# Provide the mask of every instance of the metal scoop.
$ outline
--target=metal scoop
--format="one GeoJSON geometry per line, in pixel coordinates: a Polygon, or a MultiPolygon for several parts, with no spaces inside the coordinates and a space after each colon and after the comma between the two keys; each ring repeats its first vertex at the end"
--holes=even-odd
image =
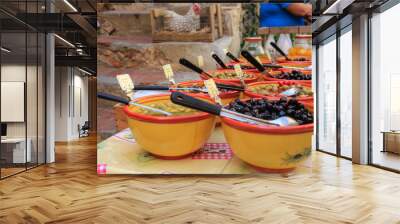
{"type": "Polygon", "coordinates": [[[171,116],[173,114],[166,111],[151,107],[134,102],[122,97],[116,96],[111,94],[100,92],[98,94],[97,92],[97,97],[103,99],[112,101],[122,103],[126,105],[133,105],[153,112],[162,114],[167,116],[171,116]]]}
{"type": "Polygon", "coordinates": [[[296,120],[292,118],[287,116],[282,116],[284,117],[281,117],[277,119],[270,121],[269,122],[276,124],[280,126],[296,126],[300,124],[296,121],[296,120]]]}
{"type": "Polygon", "coordinates": [[[300,90],[300,89],[296,87],[291,87],[293,88],[290,88],[280,93],[282,95],[289,97],[293,96],[297,96],[299,94],[300,90]]]}

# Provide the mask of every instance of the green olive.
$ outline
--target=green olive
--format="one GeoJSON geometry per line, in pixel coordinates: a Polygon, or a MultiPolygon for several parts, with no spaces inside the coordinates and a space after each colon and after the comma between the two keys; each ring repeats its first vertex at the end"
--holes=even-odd
{"type": "MultiPolygon", "coordinates": [[[[232,71],[233,72],[229,71],[225,71],[223,72],[218,72],[214,73],[215,78],[224,79],[236,79],[238,78],[236,73],[232,71]]],[[[244,73],[243,76],[245,78],[251,78],[252,76],[250,74],[244,73]]]]}
{"type": "MultiPolygon", "coordinates": [[[[172,113],[173,116],[185,115],[190,114],[197,112],[197,110],[196,110],[178,105],[175,104],[171,102],[159,102],[155,103],[152,103],[147,105],[147,106],[158,109],[168,112],[172,113]]],[[[143,108],[139,108],[137,111],[138,113],[155,116],[163,116],[162,114],[148,110],[143,108]]]]}

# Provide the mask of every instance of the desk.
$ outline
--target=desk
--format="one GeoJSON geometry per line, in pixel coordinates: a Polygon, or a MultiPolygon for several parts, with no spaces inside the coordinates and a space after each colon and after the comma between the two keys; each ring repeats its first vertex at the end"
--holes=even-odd
{"type": "Polygon", "coordinates": [[[383,148],[382,152],[390,152],[398,154],[400,154],[400,131],[384,131],[380,133],[384,134],[383,135],[383,148]]]}
{"type": "Polygon", "coordinates": [[[11,145],[15,146],[11,149],[12,153],[12,161],[8,162],[15,163],[20,163],[31,162],[31,148],[32,142],[30,138],[27,138],[27,142],[26,153],[25,155],[25,138],[4,138],[6,139],[1,139],[2,151],[3,152],[10,150],[9,147],[11,145]]]}

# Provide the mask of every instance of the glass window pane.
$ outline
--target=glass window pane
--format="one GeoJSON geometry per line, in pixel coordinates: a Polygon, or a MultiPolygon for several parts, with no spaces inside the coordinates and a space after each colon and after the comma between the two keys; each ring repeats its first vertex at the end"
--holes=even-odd
{"type": "Polygon", "coordinates": [[[325,44],[319,46],[318,55],[319,59],[318,70],[318,128],[318,149],[332,153],[336,153],[336,42],[337,41],[333,40],[325,44]]]}
{"type": "Polygon", "coordinates": [[[340,37],[340,67],[341,71],[340,82],[340,110],[341,132],[341,145],[340,149],[341,151],[341,155],[347,157],[352,158],[352,34],[351,30],[340,37]]]}
{"type": "Polygon", "coordinates": [[[372,163],[393,169],[400,170],[400,134],[396,133],[400,130],[400,105],[398,97],[400,94],[400,72],[398,68],[398,54],[400,51],[400,46],[398,41],[400,37],[400,33],[392,27],[397,27],[397,24],[400,19],[400,5],[397,5],[392,8],[380,14],[375,15],[372,19],[372,73],[371,82],[372,90],[371,109],[372,123],[371,127],[372,137],[372,163]],[[387,132],[385,135],[383,132],[387,132]]]}
{"type": "Polygon", "coordinates": [[[26,151],[26,147],[30,148],[26,141],[26,134],[25,105],[26,77],[26,33],[1,33],[1,46],[6,50],[1,50],[1,88],[1,121],[4,130],[2,134],[1,147],[2,177],[8,176],[25,170],[26,161],[30,162],[30,150],[26,151]]]}
{"type": "MultiPolygon", "coordinates": [[[[7,96],[6,100],[1,97],[1,105],[0,110],[2,114],[1,120],[2,124],[2,140],[0,146],[0,164],[1,178],[8,176],[45,162],[45,60],[45,35],[30,27],[5,13],[0,12],[0,18],[2,18],[0,25],[0,43],[2,48],[0,61],[1,71],[1,90],[2,96],[7,96]]],[[[24,1],[0,1],[0,7],[23,20],[26,18],[27,13],[41,13],[45,11],[45,0],[36,1],[24,1]]],[[[34,20],[39,17],[33,16],[34,20]]]]}

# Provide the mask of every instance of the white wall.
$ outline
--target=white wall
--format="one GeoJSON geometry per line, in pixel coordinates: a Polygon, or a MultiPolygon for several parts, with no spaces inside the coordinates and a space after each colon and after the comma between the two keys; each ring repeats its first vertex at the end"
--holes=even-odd
{"type": "Polygon", "coordinates": [[[68,117],[69,117],[69,89],[69,68],[65,67],[56,67],[55,70],[55,141],[68,141],[69,137],[68,135],[69,131],[68,117]]]}
{"type": "MultiPolygon", "coordinates": [[[[23,122],[6,122],[7,126],[7,138],[25,138],[25,134],[29,140],[32,158],[32,162],[36,162],[36,158],[38,158],[40,163],[44,163],[44,151],[45,143],[44,136],[45,132],[44,127],[45,123],[43,109],[44,111],[44,96],[45,90],[43,89],[44,83],[44,75],[40,66],[27,66],[19,64],[3,64],[1,67],[1,82],[24,82],[26,85],[26,106],[21,109],[26,110],[27,120],[23,122]]],[[[1,108],[1,110],[10,110],[10,108],[1,108]]]]}
{"type": "Polygon", "coordinates": [[[55,100],[55,141],[70,141],[79,138],[78,125],[83,125],[88,119],[88,78],[84,76],[80,71],[75,68],[67,67],[56,67],[55,100]]]}
{"type": "MultiPolygon", "coordinates": [[[[26,69],[25,65],[11,64],[9,65],[2,65],[1,68],[1,80],[4,81],[16,81],[25,82],[26,69]]],[[[7,122],[7,137],[10,138],[25,138],[25,130],[26,126],[25,122],[7,122]]],[[[7,108],[1,108],[1,110],[7,110],[7,108]]]]}
{"type": "MultiPolygon", "coordinates": [[[[25,64],[23,65],[14,64],[11,64],[7,65],[2,65],[1,68],[1,81],[10,82],[16,81],[21,82],[26,82],[25,78],[26,74],[26,69],[25,64]]],[[[8,123],[7,121],[7,136],[10,137],[25,137],[25,122],[12,122],[8,123]]],[[[28,67],[28,72],[34,68],[28,66],[28,67]]],[[[1,110],[7,110],[7,108],[1,108],[1,110]]],[[[35,95],[36,97],[36,93],[35,91],[35,95]]],[[[30,120],[29,117],[28,120],[30,120]]]]}

